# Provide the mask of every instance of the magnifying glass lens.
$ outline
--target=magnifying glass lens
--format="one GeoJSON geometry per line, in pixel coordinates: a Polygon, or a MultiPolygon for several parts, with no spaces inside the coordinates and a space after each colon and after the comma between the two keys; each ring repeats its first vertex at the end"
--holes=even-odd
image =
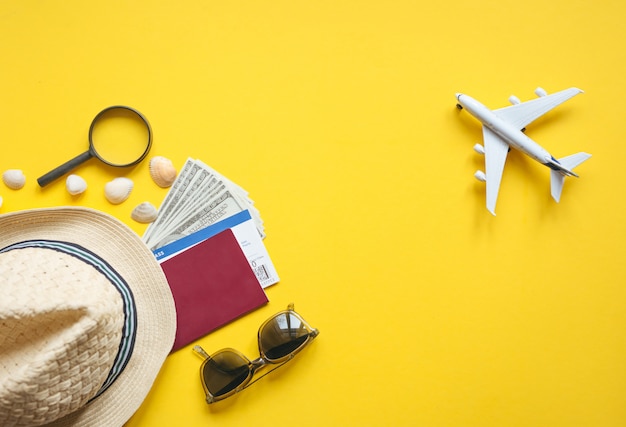
{"type": "Polygon", "coordinates": [[[114,166],[122,166],[132,164],[142,157],[146,151],[150,143],[150,134],[145,122],[135,112],[125,109],[117,108],[103,112],[102,114],[93,125],[91,136],[92,148],[97,156],[104,162],[114,166]]]}

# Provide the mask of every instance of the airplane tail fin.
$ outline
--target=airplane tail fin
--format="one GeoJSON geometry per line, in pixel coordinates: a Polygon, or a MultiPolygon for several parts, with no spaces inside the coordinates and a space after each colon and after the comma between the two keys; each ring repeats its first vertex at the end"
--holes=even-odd
{"type": "Polygon", "coordinates": [[[559,203],[565,176],[579,176],[572,172],[571,170],[592,156],[585,152],[580,152],[557,160],[559,168],[552,168],[551,173],[551,194],[555,201],[559,203]]]}

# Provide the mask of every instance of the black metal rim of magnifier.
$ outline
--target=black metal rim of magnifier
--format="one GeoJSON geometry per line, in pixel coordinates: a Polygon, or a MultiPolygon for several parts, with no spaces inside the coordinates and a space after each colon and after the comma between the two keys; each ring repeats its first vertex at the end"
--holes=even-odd
{"type": "Polygon", "coordinates": [[[152,142],[152,129],[146,117],[137,110],[131,107],[122,105],[114,105],[106,108],[96,115],[90,126],[88,136],[91,149],[96,157],[105,164],[116,167],[128,167],[133,166],[141,162],[148,154],[151,148],[152,142]],[[101,117],[108,112],[116,109],[120,109],[129,111],[135,114],[146,126],[148,133],[148,141],[145,150],[139,158],[130,163],[124,164],[111,163],[105,159],[95,150],[93,140],[93,131],[95,126],[101,117]]]}

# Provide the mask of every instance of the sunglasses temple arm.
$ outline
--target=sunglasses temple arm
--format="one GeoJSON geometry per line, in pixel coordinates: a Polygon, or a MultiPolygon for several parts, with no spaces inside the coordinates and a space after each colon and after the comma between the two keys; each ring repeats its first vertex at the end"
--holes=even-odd
{"type": "Polygon", "coordinates": [[[210,357],[210,356],[203,348],[198,345],[197,345],[193,347],[194,354],[195,353],[204,359],[209,359],[210,357]]]}

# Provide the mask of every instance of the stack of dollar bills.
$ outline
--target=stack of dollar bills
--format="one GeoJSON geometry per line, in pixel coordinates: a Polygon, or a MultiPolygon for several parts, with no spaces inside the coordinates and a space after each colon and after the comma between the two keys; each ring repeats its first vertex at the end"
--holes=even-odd
{"type": "Polygon", "coordinates": [[[188,158],[160,207],[157,219],[149,225],[143,236],[143,241],[152,251],[171,243],[245,210],[249,211],[250,215],[261,238],[265,237],[263,223],[253,201],[248,197],[248,193],[242,188],[226,178],[200,160],[188,158]]]}

